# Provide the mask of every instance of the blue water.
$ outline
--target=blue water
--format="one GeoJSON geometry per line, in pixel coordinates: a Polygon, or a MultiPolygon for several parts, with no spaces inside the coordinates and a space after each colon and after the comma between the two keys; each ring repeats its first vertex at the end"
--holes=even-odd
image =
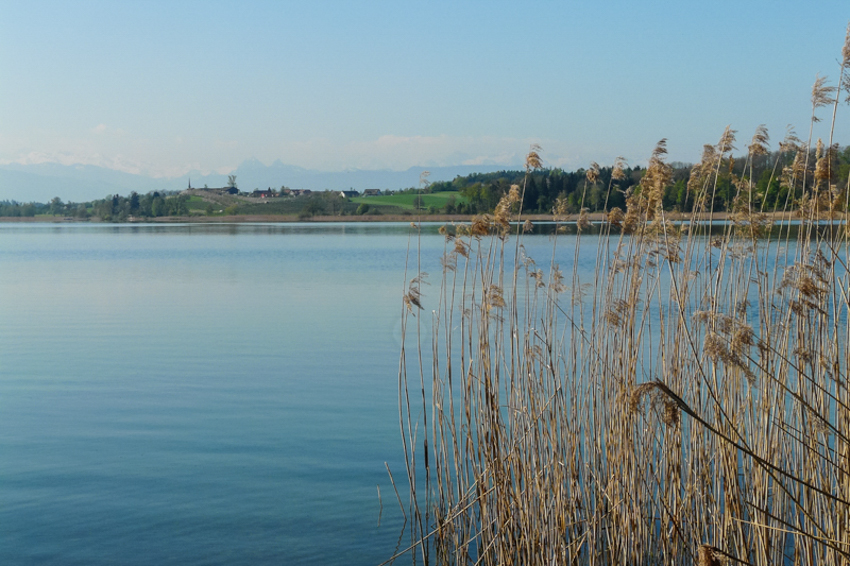
{"type": "MultiPolygon", "coordinates": [[[[397,378],[401,301],[409,226],[281,225],[179,225],[165,226],[0,224],[0,564],[378,564],[393,555],[403,522],[384,463],[388,462],[403,490],[403,457],[399,438],[397,378]]],[[[425,238],[436,262],[443,239],[425,238]]]]}
{"type": "MultiPolygon", "coordinates": [[[[391,557],[398,545],[404,519],[384,464],[390,467],[406,503],[406,486],[398,416],[398,364],[404,280],[415,276],[415,267],[404,277],[411,225],[406,224],[277,224],[208,225],[0,224],[0,564],[159,565],[220,565],[259,564],[376,565],[391,557]]],[[[423,287],[426,302],[436,299],[444,240],[432,226],[421,239],[423,270],[430,272],[433,285],[423,287]]],[[[548,236],[526,237],[529,253],[545,265],[552,252],[548,236]]],[[[564,270],[575,249],[568,237],[561,249],[564,270]]],[[[593,270],[595,243],[578,259],[593,270]]]]}

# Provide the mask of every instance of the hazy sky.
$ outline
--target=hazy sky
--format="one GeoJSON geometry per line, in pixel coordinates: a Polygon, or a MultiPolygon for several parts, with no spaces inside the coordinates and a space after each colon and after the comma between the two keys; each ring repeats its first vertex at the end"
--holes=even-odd
{"type": "MultiPolygon", "coordinates": [[[[132,2],[0,1],[0,163],[48,161],[91,164],[158,176],[179,176],[191,170],[225,173],[249,158],[327,170],[478,164],[517,165],[532,142],[542,145],[545,165],[576,169],[594,160],[607,165],[620,154],[634,164],[644,163],[658,140],[667,137],[671,160],[697,161],[705,143],[715,143],[727,124],[739,131],[738,148],[744,148],[758,124],[767,124],[774,148],[791,123],[802,138],[808,136],[811,87],[818,72],[835,80],[850,10],[847,0],[623,1],[320,1],[136,1],[132,2]]],[[[839,107],[836,142],[850,144],[850,106],[839,107]]],[[[827,138],[830,112],[820,111],[824,120],[815,133],[827,138]]]]}

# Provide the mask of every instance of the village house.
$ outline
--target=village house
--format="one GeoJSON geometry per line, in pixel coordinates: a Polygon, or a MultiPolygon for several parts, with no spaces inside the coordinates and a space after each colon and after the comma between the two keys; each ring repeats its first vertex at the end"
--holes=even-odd
{"type": "Polygon", "coordinates": [[[364,198],[365,197],[374,196],[381,196],[383,192],[379,189],[365,189],[363,193],[364,198]]]}
{"type": "Polygon", "coordinates": [[[359,197],[361,194],[357,191],[349,190],[351,191],[340,191],[339,195],[343,198],[350,198],[359,197]]]}

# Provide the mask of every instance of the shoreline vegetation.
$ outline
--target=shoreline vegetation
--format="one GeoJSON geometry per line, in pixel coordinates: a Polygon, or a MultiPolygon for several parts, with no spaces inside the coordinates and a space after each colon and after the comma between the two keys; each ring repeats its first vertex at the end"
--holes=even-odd
{"type": "MultiPolygon", "coordinates": [[[[203,216],[171,216],[144,218],[128,218],[123,223],[135,224],[140,223],[291,223],[302,222],[333,223],[377,223],[422,222],[436,224],[470,223],[476,219],[477,215],[452,215],[442,214],[420,215],[373,215],[365,214],[356,216],[337,216],[321,215],[304,218],[288,215],[237,215],[207,217],[203,216]]],[[[580,215],[527,214],[522,216],[522,222],[541,223],[574,224],[581,220],[596,224],[608,224],[609,216],[605,211],[580,215]]],[[[712,212],[683,213],[674,211],[666,213],[666,220],[673,222],[720,222],[733,221],[736,217],[734,213],[720,212],[712,212]]],[[[94,219],[81,220],[73,217],[32,216],[30,217],[0,217],[0,223],[78,223],[109,224],[110,222],[94,219]]],[[[774,224],[799,221],[801,217],[797,210],[764,213],[764,219],[774,224]]],[[[811,220],[821,222],[839,222],[848,218],[848,213],[832,211],[821,214],[811,220]]]]}
{"type": "MultiPolygon", "coordinates": [[[[708,145],[686,184],[690,223],[675,223],[663,202],[674,172],[666,160],[666,140],[659,141],[638,186],[624,191],[625,207],[610,207],[598,237],[581,241],[593,212],[581,205],[577,220],[570,220],[570,203],[560,198],[554,205],[557,223],[576,222],[570,239],[554,238],[547,257],[530,258],[524,245],[526,194],[541,163],[538,146],[527,154],[525,177],[511,186],[490,214],[444,229],[445,246],[439,273],[423,273],[416,226],[411,233],[403,298],[399,374],[399,425],[406,470],[397,473],[392,485],[407,483],[407,497],[397,496],[407,522],[397,549],[385,564],[404,558],[414,564],[462,565],[639,564],[715,566],[725,564],[816,566],[850,564],[850,227],[844,214],[850,204],[850,180],[839,178],[837,150],[831,139],[839,104],[850,102],[850,29],[848,25],[837,87],[818,77],[812,90],[812,127],[821,108],[833,114],[828,143],[786,136],[770,170],[785,194],[773,208],[758,187],[754,164],[769,153],[767,129],[757,128],[742,158],[732,158],[737,133],[727,127],[717,144],[708,145]],[[720,233],[697,218],[718,218],[718,193],[736,162],[739,167],[720,233]],[[839,220],[822,229],[826,217],[839,220]]],[[[585,196],[597,188],[608,202],[622,167],[605,182],[595,166],[586,170],[585,196]]]]}

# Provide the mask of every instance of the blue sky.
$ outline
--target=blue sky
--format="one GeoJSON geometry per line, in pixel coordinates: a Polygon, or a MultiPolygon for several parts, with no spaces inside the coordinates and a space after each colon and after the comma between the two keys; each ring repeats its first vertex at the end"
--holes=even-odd
{"type": "MultiPolygon", "coordinates": [[[[658,139],[667,138],[671,160],[698,161],[703,144],[715,143],[727,124],[739,131],[738,148],[743,148],[759,124],[767,124],[775,148],[790,123],[803,139],[808,135],[811,87],[818,72],[835,80],[850,10],[846,1],[607,1],[441,2],[243,1],[171,2],[0,2],[0,163],[85,163],[154,176],[181,176],[192,170],[226,173],[250,158],[323,170],[382,169],[469,164],[518,165],[531,143],[541,144],[545,165],[576,169],[594,161],[608,165],[620,154],[634,164],[644,164],[658,139]]],[[[836,141],[850,144],[850,106],[839,107],[836,141]]],[[[820,123],[814,136],[828,137],[828,123],[820,123]]]]}

